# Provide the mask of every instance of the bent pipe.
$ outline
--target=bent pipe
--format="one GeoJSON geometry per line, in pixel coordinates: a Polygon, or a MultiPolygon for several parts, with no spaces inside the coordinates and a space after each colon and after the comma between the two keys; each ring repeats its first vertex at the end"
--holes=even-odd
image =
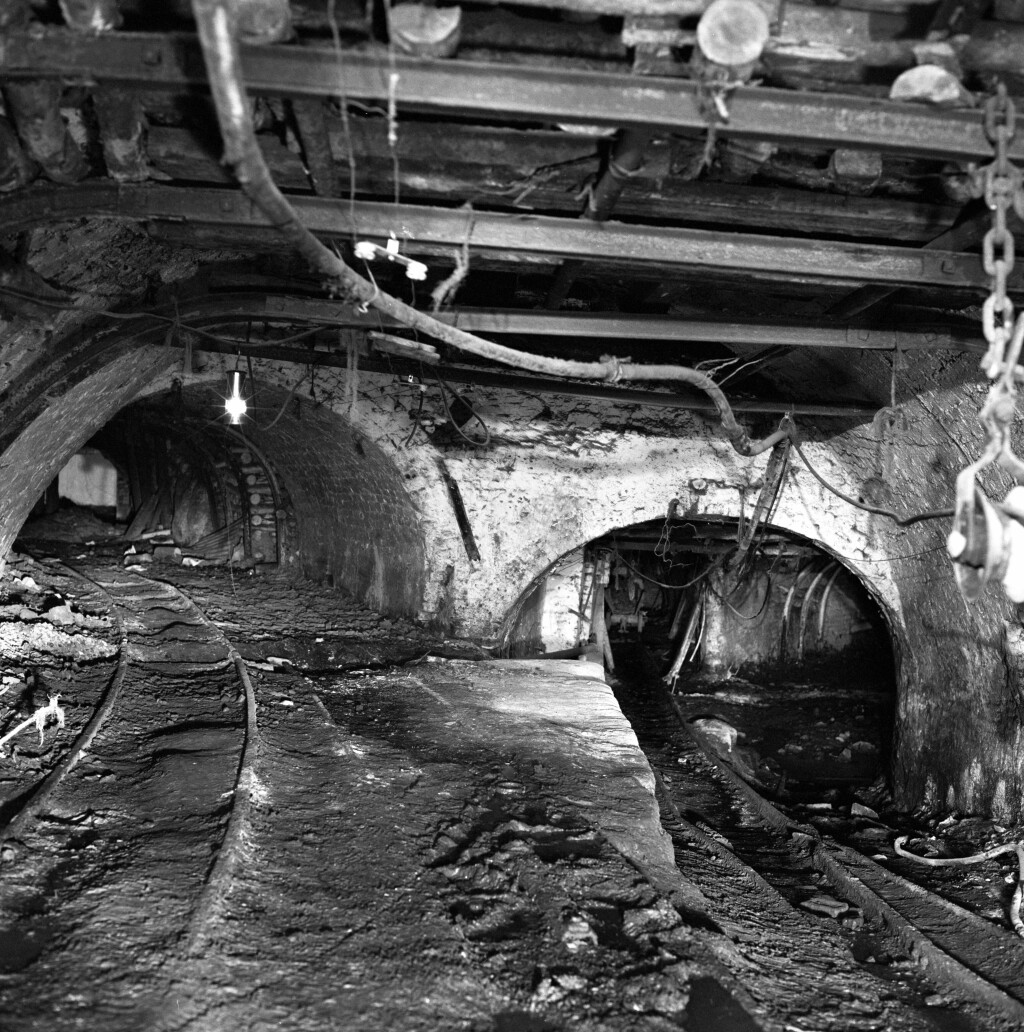
{"type": "MultiPolygon", "coordinates": [[[[60,354],[41,357],[0,393],[0,455],[44,409],[48,399],[61,384],[77,383],[118,355],[144,345],[176,344],[167,341],[168,329],[178,324],[184,329],[206,332],[257,321],[306,326],[319,320],[284,315],[271,304],[275,299],[288,299],[289,295],[258,293],[246,289],[180,297],[176,302],[154,307],[144,312],[120,312],[134,317],[128,322],[106,323],[104,311],[93,312],[97,318],[63,336],[60,354]]],[[[446,381],[565,395],[600,398],[614,403],[650,406],[708,413],[717,412],[711,402],[670,393],[526,375],[460,365],[438,367],[446,381]]],[[[198,350],[269,358],[305,365],[312,361],[321,366],[345,365],[344,354],[267,345],[248,345],[204,340],[194,347],[198,350]]],[[[874,410],[850,406],[797,405],[790,411],[812,417],[863,420],[872,417],[874,410]]],[[[396,374],[419,374],[420,366],[393,358],[377,363],[371,358],[362,358],[360,364],[369,371],[396,374]]],[[[752,414],[779,414],[783,407],[773,402],[739,401],[735,410],[752,414]]],[[[5,296],[0,282],[0,301],[5,296]]]]}
{"type": "Polygon", "coordinates": [[[225,149],[224,161],[232,167],[243,191],[309,264],[332,288],[351,300],[373,307],[407,325],[459,349],[502,364],[551,375],[617,382],[621,380],[653,380],[685,382],[703,391],[712,400],[729,441],[737,452],[746,456],[760,454],[791,435],[789,425],[757,442],[739,425],[723,392],[709,376],[696,370],[677,366],[642,366],[610,357],[599,363],[564,360],[523,353],[444,324],[389,295],[358,274],[308,230],[274,181],[257,143],[244,84],[235,7],[225,0],[193,0],[193,10],[225,149]]]}

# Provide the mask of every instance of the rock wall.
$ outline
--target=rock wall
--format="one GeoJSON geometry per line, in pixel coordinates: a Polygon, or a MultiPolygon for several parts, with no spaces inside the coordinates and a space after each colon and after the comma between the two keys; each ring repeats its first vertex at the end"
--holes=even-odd
{"type": "MultiPolygon", "coordinates": [[[[296,394],[334,413],[315,440],[326,465],[351,457],[330,475],[358,496],[365,479],[353,457],[357,439],[375,447],[375,468],[392,470],[378,512],[399,512],[423,544],[396,549],[389,573],[367,559],[374,549],[344,559],[356,527],[330,492],[309,479],[307,516],[323,522],[302,546],[315,552],[314,537],[355,576],[362,594],[387,605],[380,584],[405,585],[402,605],[476,635],[492,636],[523,591],[550,564],[593,538],[638,522],[663,518],[674,497],[685,514],[735,517],[750,512],[768,459],[738,457],[710,422],[692,414],[549,395],[478,389],[464,392],[491,434],[485,447],[481,425],[471,420],[464,429],[481,440],[477,447],[448,431],[438,388],[362,373],[354,384],[342,371],[318,372],[313,399],[306,384],[296,394]],[[464,501],[480,559],[470,559],[438,461],[443,460],[464,501]]],[[[970,607],[960,599],[943,546],[948,520],[898,528],[890,520],[855,509],[825,489],[795,460],[774,519],[779,527],[803,535],[840,559],[871,591],[890,625],[897,657],[899,690],[895,782],[900,802],[991,813],[1007,821],[1021,815],[1024,790],[1021,674],[1024,658],[1018,615],[996,592],[970,607]]],[[[147,390],[165,389],[180,371],[180,354],[130,348],[89,356],[87,334],[70,350],[64,343],[84,317],[58,316],[47,326],[11,323],[0,351],[0,470],[6,490],[0,502],[0,557],[4,557],[34,501],[65,462],[117,410],[147,390]]],[[[984,394],[973,357],[918,354],[899,384],[906,424],[891,441],[875,426],[802,425],[807,455],[833,485],[857,497],[907,513],[951,504],[953,476],[983,445],[976,415],[984,394]]],[[[136,231],[107,225],[56,232],[36,249],[32,259],[42,273],[111,307],[144,293],[151,297],[195,265],[183,252],[169,256],[136,231]]],[[[284,390],[295,384],[296,368],[259,362],[258,375],[284,390]]],[[[1009,484],[1005,475],[992,471],[981,478],[992,496],[1001,498],[1009,484]]],[[[282,456],[300,456],[306,443],[300,434],[282,456]]],[[[749,428],[758,435],[772,428],[764,422],[749,428]]],[[[887,383],[889,367],[875,361],[887,383]]],[[[314,565],[328,567],[323,550],[314,565]]]]}
{"type": "MultiPolygon", "coordinates": [[[[680,498],[684,515],[749,516],[768,458],[740,458],[706,420],[688,413],[651,412],[570,398],[539,398],[495,390],[473,390],[471,404],[491,429],[488,448],[428,442],[411,420],[417,401],[402,397],[397,386],[363,376],[359,424],[395,457],[428,528],[428,609],[439,601],[442,570],[455,568],[449,591],[462,632],[490,636],[537,574],[581,544],[620,527],[664,517],[671,499],[680,498]],[[481,558],[468,560],[433,464],[437,449],[461,488],[481,558]]],[[[995,590],[970,607],[960,598],[944,548],[948,518],[900,528],[890,519],[858,510],[827,491],[795,458],[773,522],[820,545],[854,573],[878,602],[892,633],[899,694],[893,779],[900,803],[991,813],[1009,821],[1022,814],[1020,643],[1010,605],[995,590]]],[[[903,515],[951,505],[954,474],[982,448],[976,415],[983,397],[971,358],[921,361],[918,383],[905,391],[906,426],[891,440],[874,427],[801,426],[806,456],[835,487],[870,504],[889,507],[903,515]]],[[[981,477],[993,497],[1001,497],[1009,483],[997,470],[981,477]]],[[[437,397],[425,400],[419,426],[440,425],[437,397]]]]}

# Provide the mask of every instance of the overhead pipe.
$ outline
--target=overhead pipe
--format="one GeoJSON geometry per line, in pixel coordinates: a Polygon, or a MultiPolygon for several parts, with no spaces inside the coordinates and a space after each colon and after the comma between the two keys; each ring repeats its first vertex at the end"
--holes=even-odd
{"type": "Polygon", "coordinates": [[[589,195],[584,217],[598,222],[608,220],[629,179],[643,168],[645,153],[653,135],[649,128],[625,128],[617,139],[604,172],[597,181],[589,195]]]}
{"type": "Polygon", "coordinates": [[[378,286],[358,274],[308,230],[274,182],[260,150],[249,117],[249,107],[241,73],[241,56],[237,38],[236,7],[225,0],[193,0],[193,9],[225,148],[225,161],[232,166],[245,194],[322,277],[330,288],[352,301],[370,306],[408,326],[462,350],[494,362],[552,375],[617,382],[623,380],[653,380],[686,382],[705,392],[714,404],[726,435],[738,453],[749,456],[769,449],[792,433],[789,423],[762,440],[753,440],[738,423],[723,392],[706,373],[684,367],[659,365],[643,366],[611,356],[600,362],[581,362],[528,354],[486,340],[443,323],[380,290],[378,286]]]}
{"type": "MultiPolygon", "coordinates": [[[[586,208],[581,217],[592,221],[603,222],[609,218],[629,178],[642,168],[646,149],[653,135],[649,128],[626,128],[618,136],[608,159],[607,166],[589,193],[586,208]]],[[[567,259],[561,263],[551,284],[546,300],[546,308],[556,309],[565,299],[584,263],[577,259],[567,259]]]]}

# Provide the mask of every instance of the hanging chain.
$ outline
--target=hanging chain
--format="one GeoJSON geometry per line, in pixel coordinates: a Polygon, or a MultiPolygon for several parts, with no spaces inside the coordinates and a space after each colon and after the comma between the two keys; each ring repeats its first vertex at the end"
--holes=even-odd
{"type": "Polygon", "coordinates": [[[1006,348],[1013,334],[1014,320],[1014,306],[1007,293],[1007,282],[1015,264],[1014,238],[1006,223],[1011,207],[1024,219],[1024,198],[1021,172],[1009,159],[1009,149],[1015,133],[1016,106],[1008,95],[1004,84],[1000,83],[995,94],[987,100],[984,115],[985,133],[995,149],[995,159],[977,172],[975,189],[993,213],[992,225],[983,237],[982,256],[984,270],[992,279],[992,289],[982,308],[982,328],[988,347],[981,366],[990,379],[995,379],[1004,369],[1006,348]]]}
{"type": "Polygon", "coordinates": [[[1015,262],[1015,241],[1007,223],[1011,209],[1024,219],[1024,176],[1009,158],[1010,143],[1014,140],[1016,116],[1015,105],[1001,82],[995,94],[989,97],[984,110],[984,129],[995,151],[995,158],[977,174],[977,188],[992,212],[992,224],[982,240],[983,267],[992,280],[991,291],[982,308],[982,330],[989,347],[980,365],[990,379],[995,380],[980,414],[988,438],[986,453],[1019,479],[1024,472],[1024,466],[1010,447],[1009,428],[1016,415],[1016,379],[1024,330],[1024,314],[1015,320],[1014,305],[1007,292],[1007,284],[1015,262]]]}
{"type": "MultiPolygon", "coordinates": [[[[1006,290],[1015,260],[1015,242],[1007,223],[1011,209],[1024,219],[1024,179],[1020,170],[1010,161],[1009,152],[1015,131],[1015,107],[1002,82],[984,106],[984,130],[996,153],[992,161],[973,174],[974,195],[983,197],[992,214],[992,224],[982,240],[983,269],[991,279],[991,290],[982,307],[982,329],[988,347],[980,365],[992,383],[979,417],[987,437],[983,453],[957,476],[953,527],[947,539],[947,547],[962,595],[973,601],[991,578],[1003,576],[1010,560],[1010,542],[1016,539],[1007,528],[1012,513],[991,504],[975,480],[980,472],[994,463],[1007,470],[1018,482],[1024,482],[1024,462],[1013,452],[1010,429],[1016,416],[1017,380],[1021,373],[1019,363],[1024,335],[1024,313],[1015,319],[1014,306],[1006,290]]],[[[1004,579],[1003,586],[1010,598],[1024,597],[1016,578],[1013,587],[1004,579]]]]}

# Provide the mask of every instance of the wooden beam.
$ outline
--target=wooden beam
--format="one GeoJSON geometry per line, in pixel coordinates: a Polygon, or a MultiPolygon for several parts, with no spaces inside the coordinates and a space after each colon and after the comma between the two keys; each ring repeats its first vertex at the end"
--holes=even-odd
{"type": "MultiPolygon", "coordinates": [[[[399,130],[401,194],[408,200],[429,201],[470,198],[489,207],[572,214],[581,183],[598,167],[599,155],[595,142],[561,132],[416,120],[402,123],[399,130]]],[[[858,198],[828,192],[769,186],[744,186],[708,181],[693,182],[661,174],[670,159],[670,140],[654,140],[650,147],[650,172],[643,170],[626,184],[615,209],[620,216],[647,221],[674,221],[696,226],[730,226],[866,240],[924,243],[949,227],[959,211],[957,207],[878,198],[858,198]]],[[[341,197],[347,195],[349,176],[346,154],[351,145],[357,168],[357,188],[362,195],[372,191],[374,183],[389,183],[394,170],[383,120],[356,119],[346,136],[337,117],[328,119],[328,130],[341,197]]],[[[152,125],[148,138],[149,160],[154,167],[172,178],[225,185],[233,181],[217,154],[187,130],[152,125]]],[[[272,134],[259,134],[259,144],[278,185],[287,190],[305,190],[309,185],[300,159],[272,134]]]]}

